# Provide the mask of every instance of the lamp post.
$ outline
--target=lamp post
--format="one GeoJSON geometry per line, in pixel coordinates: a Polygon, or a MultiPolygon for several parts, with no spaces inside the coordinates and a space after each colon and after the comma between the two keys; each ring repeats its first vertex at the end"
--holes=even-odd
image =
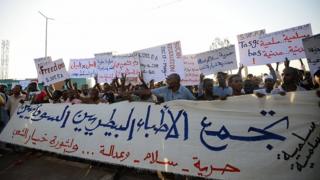
{"type": "Polygon", "coordinates": [[[48,20],[55,20],[52,18],[50,18],[45,15],[39,11],[38,11],[46,20],[46,25],[45,40],[45,59],[47,59],[47,34],[48,24],[48,20]]]}

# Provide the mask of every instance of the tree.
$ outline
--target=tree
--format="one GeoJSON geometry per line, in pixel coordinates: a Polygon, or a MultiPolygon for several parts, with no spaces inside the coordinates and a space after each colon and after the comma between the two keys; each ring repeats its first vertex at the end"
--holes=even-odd
{"type": "Polygon", "coordinates": [[[210,50],[218,49],[221,48],[226,47],[230,45],[230,41],[226,38],[223,39],[223,40],[217,37],[217,39],[216,37],[210,46],[210,50]]]}

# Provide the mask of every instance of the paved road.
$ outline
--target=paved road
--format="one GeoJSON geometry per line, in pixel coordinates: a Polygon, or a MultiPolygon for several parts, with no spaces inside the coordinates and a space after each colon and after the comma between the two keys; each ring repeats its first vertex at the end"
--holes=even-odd
{"type": "Polygon", "coordinates": [[[115,166],[99,163],[95,163],[74,158],[64,157],[44,152],[34,151],[28,151],[19,153],[13,152],[1,151],[0,164],[0,180],[5,180],[42,180],[110,180],[116,179],[123,180],[157,180],[159,179],[156,173],[145,171],[138,171],[134,169],[127,168],[119,166],[115,166]]]}

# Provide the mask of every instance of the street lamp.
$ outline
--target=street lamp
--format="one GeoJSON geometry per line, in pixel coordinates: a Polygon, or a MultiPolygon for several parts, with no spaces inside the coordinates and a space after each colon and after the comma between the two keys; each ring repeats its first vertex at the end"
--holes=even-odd
{"type": "Polygon", "coordinates": [[[46,20],[46,26],[45,41],[45,59],[47,59],[47,34],[48,20],[55,20],[52,18],[50,18],[46,16],[42,13],[39,11],[38,11],[46,20]]]}

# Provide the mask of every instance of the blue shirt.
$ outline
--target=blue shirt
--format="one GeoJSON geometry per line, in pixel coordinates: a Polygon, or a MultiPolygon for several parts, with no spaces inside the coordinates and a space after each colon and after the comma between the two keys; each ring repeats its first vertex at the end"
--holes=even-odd
{"type": "Polygon", "coordinates": [[[223,88],[219,86],[214,86],[213,89],[213,94],[221,97],[228,96],[232,96],[233,92],[231,87],[227,87],[223,88]]]}
{"type": "Polygon", "coordinates": [[[195,98],[191,92],[190,91],[190,90],[185,87],[180,85],[179,89],[175,92],[171,92],[173,91],[167,87],[162,87],[154,89],[151,90],[151,92],[157,96],[159,96],[163,97],[165,102],[168,101],[180,99],[191,100],[195,100],[195,98]]]}

